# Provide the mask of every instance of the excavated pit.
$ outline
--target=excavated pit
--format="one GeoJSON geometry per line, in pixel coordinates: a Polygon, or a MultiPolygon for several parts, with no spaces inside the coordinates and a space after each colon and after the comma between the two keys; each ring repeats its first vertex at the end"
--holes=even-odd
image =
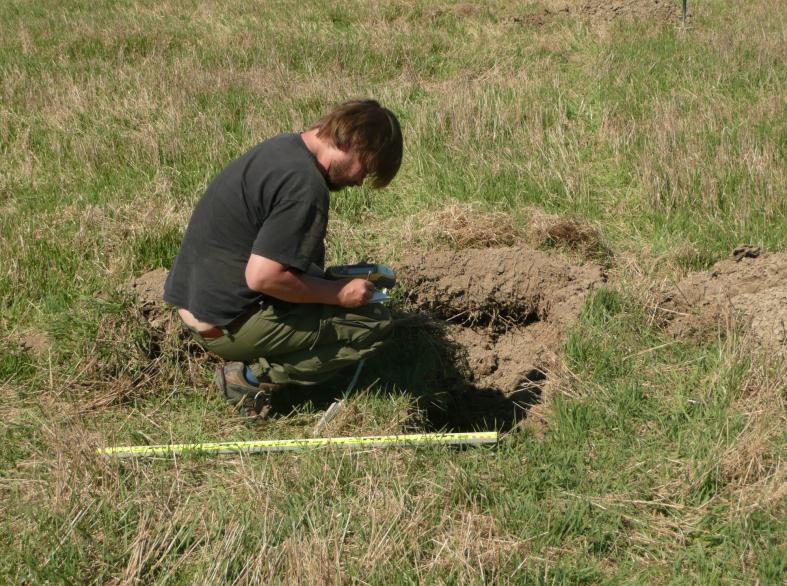
{"type": "Polygon", "coordinates": [[[407,256],[396,269],[406,298],[405,308],[408,313],[425,316],[425,326],[399,340],[404,347],[421,347],[417,358],[435,365],[426,376],[426,390],[419,400],[435,427],[447,427],[455,430],[489,428],[507,429],[523,417],[527,409],[538,401],[550,371],[555,367],[560,347],[565,335],[578,316],[587,293],[605,280],[603,270],[597,264],[573,265],[561,257],[521,246],[519,247],[431,251],[407,256]],[[427,342],[416,339],[418,334],[430,337],[427,342]]]}

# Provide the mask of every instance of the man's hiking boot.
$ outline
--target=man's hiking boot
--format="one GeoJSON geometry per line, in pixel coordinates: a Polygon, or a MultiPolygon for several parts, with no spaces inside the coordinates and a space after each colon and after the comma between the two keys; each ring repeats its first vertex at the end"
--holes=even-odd
{"type": "Polygon", "coordinates": [[[218,389],[229,403],[238,406],[245,406],[256,415],[265,416],[270,409],[270,401],[272,392],[286,385],[265,381],[257,385],[249,383],[244,376],[245,365],[241,362],[230,362],[222,368],[217,368],[214,378],[214,382],[218,389]]]}

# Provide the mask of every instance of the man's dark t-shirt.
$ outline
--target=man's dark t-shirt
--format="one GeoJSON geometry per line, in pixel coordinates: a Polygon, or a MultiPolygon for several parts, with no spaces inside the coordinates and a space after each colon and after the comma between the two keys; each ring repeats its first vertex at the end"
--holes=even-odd
{"type": "Polygon", "coordinates": [[[198,320],[221,326],[228,324],[261,299],[263,295],[247,287],[244,270],[252,252],[304,272],[310,272],[324,263],[324,244],[329,204],[328,186],[317,165],[317,161],[298,134],[282,134],[261,143],[228,165],[211,183],[195,208],[176,259],[165,283],[164,298],[169,304],[188,309],[198,320]]]}

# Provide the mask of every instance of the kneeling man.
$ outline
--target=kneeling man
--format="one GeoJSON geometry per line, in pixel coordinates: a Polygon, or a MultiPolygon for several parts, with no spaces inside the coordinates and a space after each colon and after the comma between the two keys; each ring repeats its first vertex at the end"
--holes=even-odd
{"type": "Polygon", "coordinates": [[[369,176],[374,188],[384,187],[394,178],[402,161],[403,141],[398,118],[374,100],[356,100],[339,105],[304,132],[278,135],[261,143],[228,165],[211,183],[194,210],[175,261],[165,284],[164,300],[178,308],[179,315],[205,349],[231,362],[216,372],[215,382],[225,397],[235,405],[251,398],[257,413],[266,408],[272,389],[287,384],[310,385],[319,383],[378,348],[391,333],[392,325],[388,311],[381,303],[369,303],[375,289],[366,279],[339,281],[324,279],[324,244],[329,208],[329,192],[361,183],[369,176]]]}

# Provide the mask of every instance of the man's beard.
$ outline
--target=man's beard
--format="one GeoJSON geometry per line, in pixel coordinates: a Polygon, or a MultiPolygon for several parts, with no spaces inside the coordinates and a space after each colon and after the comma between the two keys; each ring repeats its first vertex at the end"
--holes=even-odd
{"type": "Polygon", "coordinates": [[[330,178],[326,178],[326,180],[329,191],[334,192],[339,191],[345,188],[346,186],[347,185],[338,184],[333,182],[330,178]]]}
{"type": "Polygon", "coordinates": [[[338,191],[346,187],[350,184],[347,180],[347,176],[351,166],[350,164],[338,164],[334,163],[328,171],[325,178],[330,191],[338,191]]]}

